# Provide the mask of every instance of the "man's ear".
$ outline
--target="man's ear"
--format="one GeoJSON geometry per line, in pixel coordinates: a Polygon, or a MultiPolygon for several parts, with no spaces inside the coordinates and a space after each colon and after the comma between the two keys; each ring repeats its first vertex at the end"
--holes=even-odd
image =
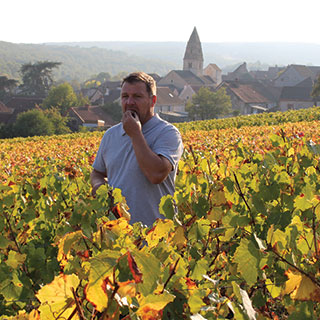
{"type": "Polygon", "coordinates": [[[156,103],[157,99],[157,97],[158,96],[154,95],[152,97],[152,106],[154,107],[156,103]]]}

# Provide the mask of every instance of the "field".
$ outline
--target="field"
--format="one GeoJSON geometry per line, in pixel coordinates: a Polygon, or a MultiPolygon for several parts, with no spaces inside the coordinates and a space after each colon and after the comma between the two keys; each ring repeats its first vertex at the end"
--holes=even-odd
{"type": "Polygon", "coordinates": [[[156,221],[153,227],[145,228],[140,223],[128,224],[125,200],[118,189],[113,191],[106,186],[100,187],[95,198],[90,194],[89,173],[103,133],[76,134],[63,136],[0,140],[0,319],[118,319],[121,314],[126,319],[317,319],[320,315],[320,240],[320,109],[315,108],[301,111],[178,124],[183,136],[185,150],[179,165],[175,195],[164,197],[159,209],[168,219],[156,221]]]}

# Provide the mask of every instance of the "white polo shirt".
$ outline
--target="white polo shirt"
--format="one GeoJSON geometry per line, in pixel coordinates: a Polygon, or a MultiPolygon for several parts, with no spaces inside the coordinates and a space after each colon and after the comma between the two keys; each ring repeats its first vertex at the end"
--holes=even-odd
{"type": "Polygon", "coordinates": [[[102,139],[97,155],[93,164],[93,168],[98,171],[107,173],[108,181],[109,185],[115,188],[120,188],[127,202],[131,216],[131,223],[139,221],[149,226],[158,218],[163,218],[159,212],[159,205],[161,198],[165,195],[174,193],[175,187],[174,186],[178,163],[183,151],[183,146],[181,136],[177,128],[171,124],[163,120],[156,114],[142,126],[142,132],[150,149],[157,154],[166,157],[172,165],[173,169],[162,183],[158,184],[152,184],[144,175],[140,168],[136,159],[130,137],[126,134],[121,123],[118,124],[107,130],[102,139]]]}

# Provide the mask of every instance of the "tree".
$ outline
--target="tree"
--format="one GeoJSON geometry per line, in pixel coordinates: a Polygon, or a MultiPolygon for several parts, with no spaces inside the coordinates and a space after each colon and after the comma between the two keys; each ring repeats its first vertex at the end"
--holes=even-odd
{"type": "Polygon", "coordinates": [[[111,116],[114,121],[119,121],[120,123],[122,116],[122,109],[119,103],[114,102],[112,103],[106,103],[103,107],[102,105],[103,110],[111,116]]]}
{"type": "Polygon", "coordinates": [[[37,95],[42,96],[46,95],[50,88],[53,82],[52,72],[54,68],[58,67],[61,63],[59,62],[39,61],[33,64],[31,63],[23,64],[20,71],[22,75],[22,79],[23,83],[22,88],[25,94],[32,95],[37,95]]]}
{"type": "Polygon", "coordinates": [[[215,92],[210,91],[208,88],[203,87],[199,89],[198,93],[193,96],[191,102],[187,104],[186,108],[189,113],[189,116],[194,119],[200,119],[202,120],[216,118],[221,115],[225,115],[231,111],[231,101],[230,97],[226,93],[226,89],[222,88],[215,92]]]}
{"type": "Polygon", "coordinates": [[[31,136],[50,135],[54,134],[54,126],[50,119],[46,116],[42,110],[37,108],[38,109],[33,109],[19,114],[16,121],[14,125],[14,135],[17,136],[26,137],[31,136]]]}
{"type": "Polygon", "coordinates": [[[18,81],[14,79],[10,79],[6,76],[0,76],[0,100],[3,100],[8,96],[13,93],[13,90],[17,87],[18,83],[18,81]]]}
{"type": "Polygon", "coordinates": [[[95,80],[101,82],[99,83],[103,83],[111,79],[111,76],[109,72],[101,72],[97,75],[92,77],[91,80],[95,80]]]}
{"type": "Polygon", "coordinates": [[[57,107],[63,116],[67,115],[68,111],[72,107],[78,106],[80,102],[84,102],[78,98],[74,91],[72,87],[69,83],[64,83],[60,85],[55,87],[51,88],[46,99],[43,101],[42,106],[45,110],[46,109],[53,107],[57,107]]]}
{"type": "Polygon", "coordinates": [[[50,108],[46,110],[45,109],[44,113],[46,117],[50,120],[53,125],[54,129],[54,134],[64,134],[71,133],[71,131],[67,124],[69,120],[69,118],[67,117],[63,117],[60,112],[58,108],[50,108]]]}
{"type": "Polygon", "coordinates": [[[320,94],[320,75],[317,80],[314,84],[313,89],[311,93],[311,95],[314,100],[314,101],[316,105],[318,100],[319,102],[320,98],[319,100],[320,94]]]}
{"type": "Polygon", "coordinates": [[[94,80],[89,80],[84,83],[84,88],[90,89],[91,88],[98,88],[101,84],[101,82],[97,80],[93,79],[94,80]]]}

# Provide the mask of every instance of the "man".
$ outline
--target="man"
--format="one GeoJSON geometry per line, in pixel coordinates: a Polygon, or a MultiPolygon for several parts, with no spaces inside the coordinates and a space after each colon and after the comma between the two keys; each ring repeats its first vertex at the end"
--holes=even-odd
{"type": "Polygon", "coordinates": [[[153,78],[142,72],[129,74],[122,82],[121,101],[123,115],[122,122],[107,130],[102,140],[95,160],[93,164],[93,170],[91,174],[92,193],[95,194],[97,189],[104,183],[106,177],[110,186],[121,189],[126,199],[131,217],[131,223],[139,221],[146,225],[152,225],[156,218],[160,218],[159,205],[161,197],[165,195],[174,193],[174,184],[178,163],[183,151],[182,139],[177,128],[155,115],[154,108],[157,99],[156,94],[156,85],[153,78]]]}

